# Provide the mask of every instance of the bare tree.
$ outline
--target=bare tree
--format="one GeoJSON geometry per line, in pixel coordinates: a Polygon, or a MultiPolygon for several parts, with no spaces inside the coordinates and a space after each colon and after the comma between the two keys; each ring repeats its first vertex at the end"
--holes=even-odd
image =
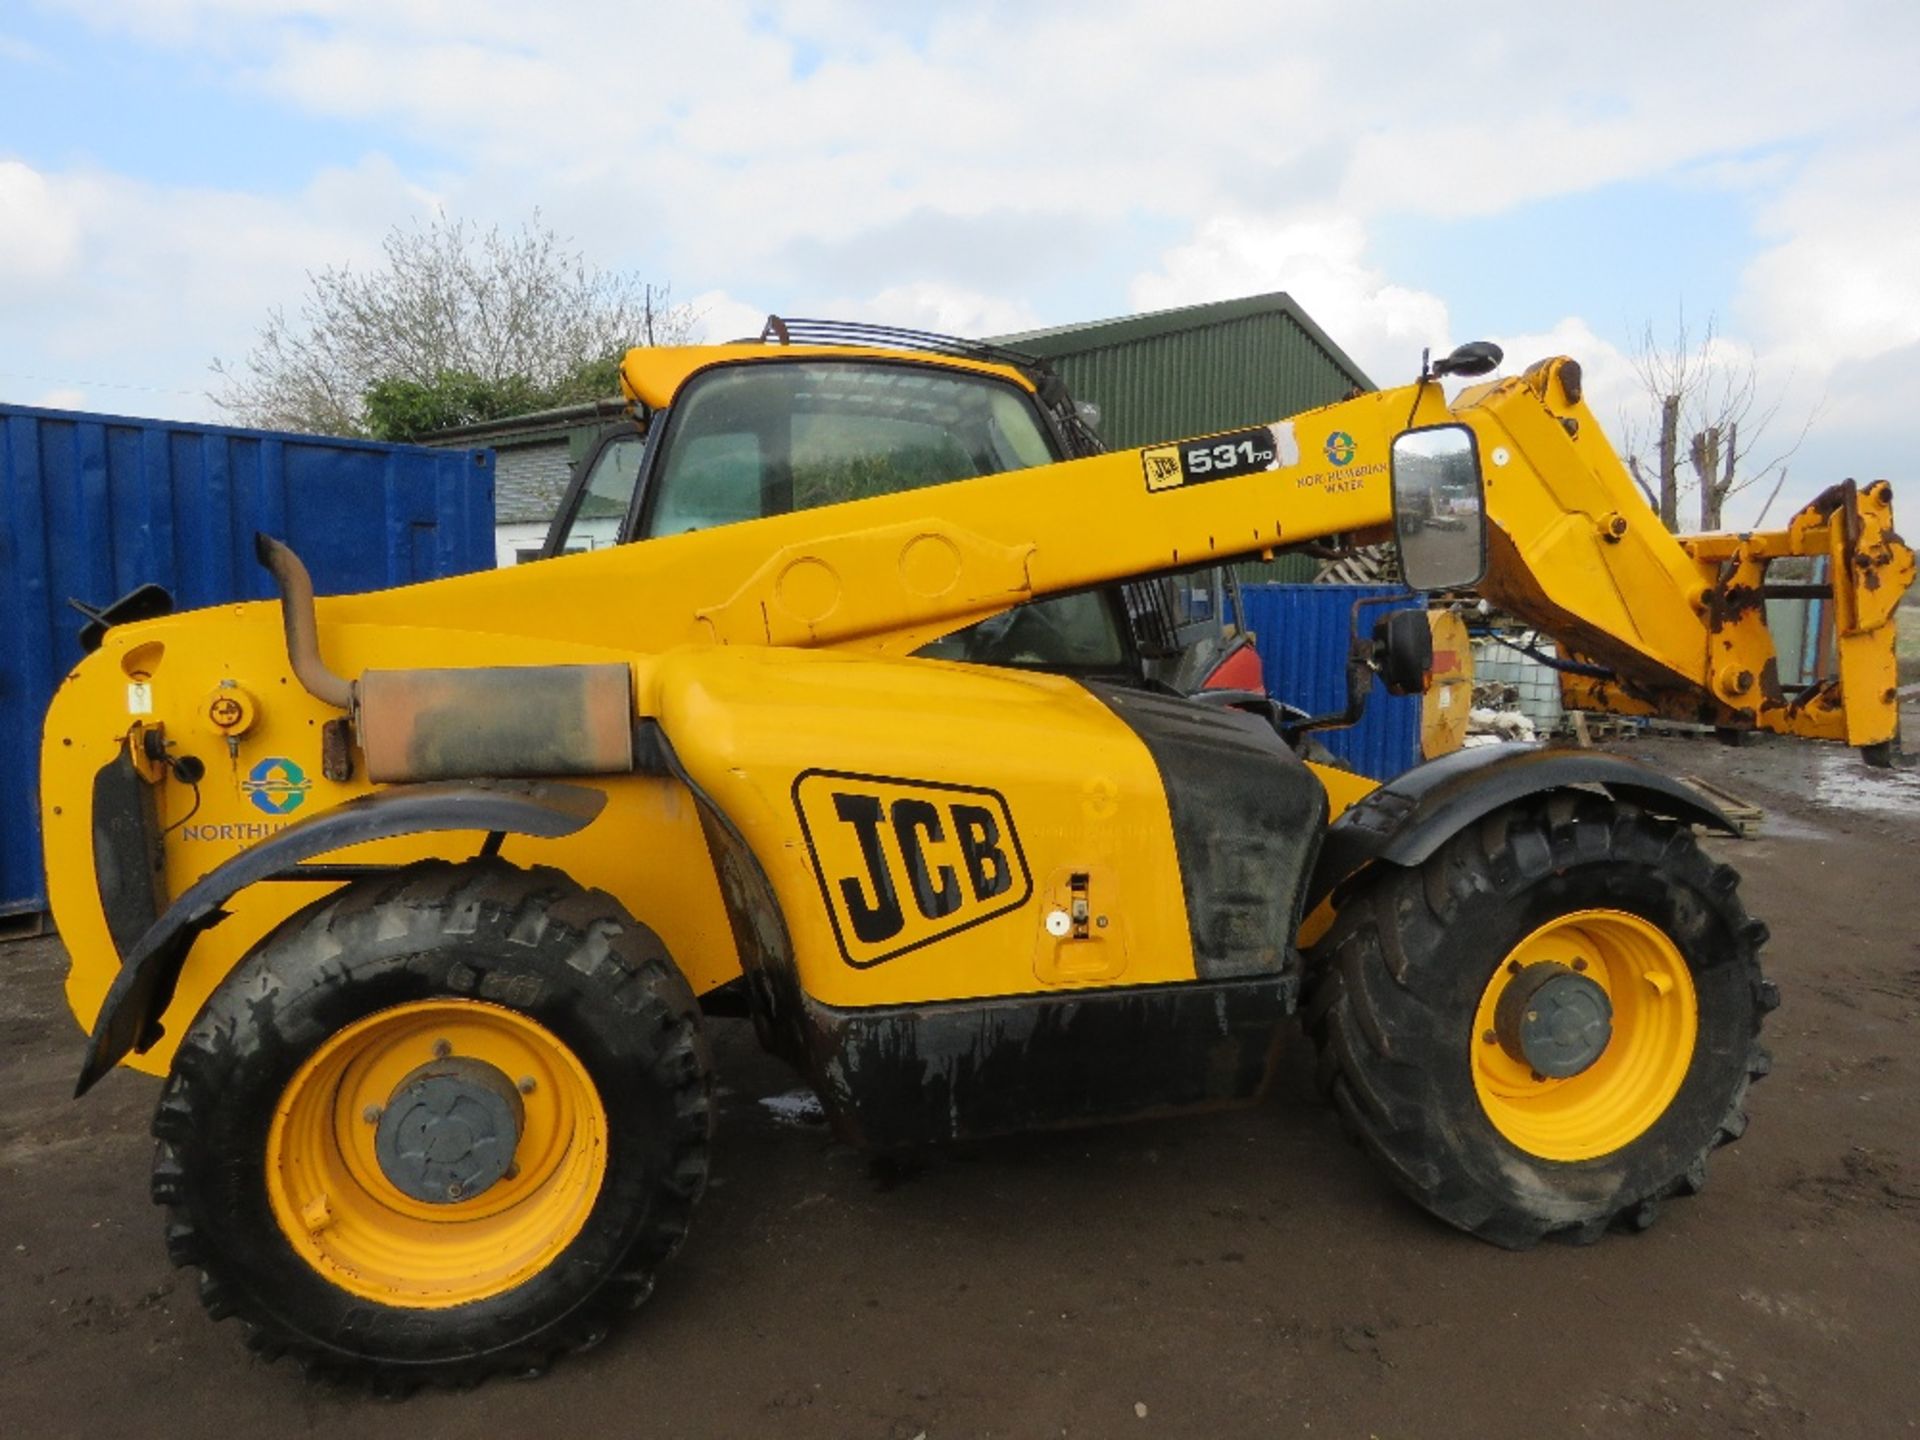
{"type": "Polygon", "coordinates": [[[450,377],[555,403],[602,397],[570,391],[605,383],[608,361],[631,346],[680,343],[688,337],[695,318],[688,307],[673,305],[669,289],[589,266],[578,251],[542,223],[537,211],[515,234],[438,216],[427,224],[393,228],[383,242],[384,264],[364,272],[340,265],[309,274],[309,290],[296,315],[273,309],[242,365],[212,364],[223,388],[210,398],[241,424],[353,436],[367,431],[367,394],[374,386],[398,381],[433,388],[450,377]]]}
{"type": "Polygon", "coordinates": [[[1678,530],[1681,496],[1690,492],[1695,496],[1700,529],[1719,529],[1726,501],[1733,495],[1781,474],[1819,414],[1818,405],[1808,414],[1791,443],[1761,460],[1758,451],[1767,429],[1779,417],[1780,398],[1762,403],[1757,365],[1751,355],[1719,341],[1711,315],[1696,345],[1682,312],[1670,343],[1658,339],[1649,321],[1633,354],[1633,366],[1657,418],[1650,427],[1638,427],[1630,422],[1623,430],[1628,466],[1669,530],[1678,530]],[[1692,475],[1682,472],[1683,459],[1692,475]]]}

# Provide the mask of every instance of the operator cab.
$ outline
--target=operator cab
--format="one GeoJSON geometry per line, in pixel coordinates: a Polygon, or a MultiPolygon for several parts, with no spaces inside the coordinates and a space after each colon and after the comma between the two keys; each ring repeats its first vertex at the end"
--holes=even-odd
{"type": "MultiPolygon", "coordinates": [[[[1044,465],[1100,452],[1100,443],[1055,376],[1027,357],[909,332],[801,321],[770,322],[762,341],[810,343],[717,348],[709,361],[666,381],[664,405],[603,436],[580,469],[542,550],[545,558],[1044,465]],[[923,361],[899,352],[908,342],[940,353],[923,361]]],[[[932,642],[918,652],[925,657],[1136,681],[1149,670],[1156,640],[1186,628],[1189,649],[1202,630],[1218,650],[1227,606],[1208,599],[1182,606],[1149,583],[1067,595],[1018,607],[932,642]]]]}

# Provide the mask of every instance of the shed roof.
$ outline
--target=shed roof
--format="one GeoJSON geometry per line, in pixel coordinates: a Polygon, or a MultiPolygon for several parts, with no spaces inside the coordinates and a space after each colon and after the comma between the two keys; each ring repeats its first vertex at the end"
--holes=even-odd
{"type": "Polygon", "coordinates": [[[418,443],[436,447],[480,445],[500,449],[529,444],[550,443],[583,426],[593,426],[618,419],[625,411],[625,402],[619,396],[434,431],[421,438],[418,443]]]}
{"type": "Polygon", "coordinates": [[[1358,388],[1377,388],[1363,370],[1323,331],[1287,292],[1279,291],[1234,299],[1203,303],[1095,321],[1082,322],[993,337],[992,342],[1050,359],[1202,329],[1267,314],[1281,314],[1293,321],[1358,388]]]}

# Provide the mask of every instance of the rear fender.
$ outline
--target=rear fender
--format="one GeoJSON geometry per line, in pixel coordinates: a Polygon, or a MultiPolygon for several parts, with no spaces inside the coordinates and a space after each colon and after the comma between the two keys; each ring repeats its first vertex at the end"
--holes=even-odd
{"type": "Polygon", "coordinates": [[[1737,831],[1717,805],[1692,787],[1635,761],[1612,755],[1531,745],[1501,745],[1458,751],[1414,768],[1368,794],[1344,812],[1330,828],[1309,888],[1308,907],[1317,907],[1342,884],[1373,863],[1418,866],[1466,826],[1497,809],[1533,794],[1571,788],[1597,788],[1615,799],[1630,801],[1653,813],[1731,834],[1737,831]]]}
{"type": "MultiPolygon", "coordinates": [[[[344,880],[363,867],[301,867],[304,860],[365,842],[436,831],[469,831],[557,838],[578,832],[600,814],[608,797],[589,787],[548,782],[440,783],[390,787],[356,798],[292,824],[213,869],[180,895],[127,949],[95,1022],[75,1094],[82,1094],[130,1052],[147,1050],[161,1038],[160,1019],[171,1002],[178,979],[197,936],[226,917],[226,901],[261,880],[344,880]]],[[[365,867],[367,874],[387,867],[365,867]]]]}

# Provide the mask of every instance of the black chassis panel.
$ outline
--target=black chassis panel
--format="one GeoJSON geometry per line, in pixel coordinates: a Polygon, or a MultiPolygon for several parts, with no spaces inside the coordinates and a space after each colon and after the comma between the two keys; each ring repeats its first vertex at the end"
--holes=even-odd
{"type": "Polygon", "coordinates": [[[1097,682],[1086,682],[1086,688],[1136,734],[1156,762],[1168,800],[1196,970],[1203,981],[1294,971],[1299,960],[1293,944],[1303,912],[1308,879],[1327,828],[1328,801],[1324,788],[1268,721],[1236,709],[1097,682]]]}
{"type": "Polygon", "coordinates": [[[807,1073],[841,1138],[865,1148],[888,1152],[965,1139],[1135,1118],[1246,1102],[1265,1092],[1300,982],[1292,973],[1146,987],[1131,987],[844,1011],[804,998],[798,1028],[807,1073]]]}

